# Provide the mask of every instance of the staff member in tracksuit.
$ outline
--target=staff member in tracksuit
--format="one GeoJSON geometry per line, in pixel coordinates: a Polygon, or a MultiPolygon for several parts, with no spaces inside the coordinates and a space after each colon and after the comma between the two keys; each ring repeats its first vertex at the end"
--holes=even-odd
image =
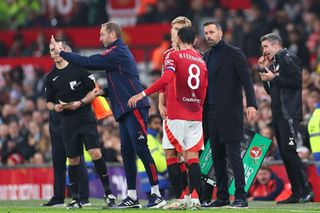
{"type": "Polygon", "coordinates": [[[300,122],[302,119],[302,71],[301,62],[299,58],[291,52],[282,47],[282,39],[277,33],[269,33],[260,38],[263,51],[263,55],[259,58],[258,63],[262,71],[260,75],[264,85],[265,90],[270,94],[272,102],[273,126],[278,145],[290,182],[292,190],[292,195],[287,199],[276,203],[278,204],[299,203],[299,202],[303,203],[313,201],[314,195],[308,183],[308,179],[300,159],[296,150],[297,146],[296,142],[296,138],[300,122]]]}
{"type": "Polygon", "coordinates": [[[146,169],[151,187],[151,195],[147,207],[157,208],[166,204],[161,196],[158,184],[157,169],[147,145],[147,131],[146,131],[148,116],[148,110],[150,106],[149,101],[145,97],[143,101],[138,103],[137,107],[133,109],[127,106],[127,102],[131,96],[143,91],[143,88],[140,82],[136,64],[132,54],[123,42],[121,38],[121,27],[117,24],[112,22],[108,22],[101,25],[100,34],[100,42],[108,49],[102,54],[96,54],[88,57],[63,51],[57,48],[56,51],[60,56],[72,64],[88,69],[95,70],[105,70],[108,82],[108,91],[112,108],[115,118],[119,123],[121,146],[121,150],[127,182],[128,192],[128,197],[118,206],[121,208],[137,208],[142,207],[137,198],[136,187],[136,178],[137,170],[135,158],[136,154],[142,161],[146,169]]]}

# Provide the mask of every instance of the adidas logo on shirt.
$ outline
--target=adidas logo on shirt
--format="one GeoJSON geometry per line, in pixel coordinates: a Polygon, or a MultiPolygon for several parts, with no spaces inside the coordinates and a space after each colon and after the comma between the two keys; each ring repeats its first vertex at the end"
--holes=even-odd
{"type": "Polygon", "coordinates": [[[293,138],[289,138],[289,142],[288,145],[293,146],[294,144],[293,140],[295,139],[293,138]]]}

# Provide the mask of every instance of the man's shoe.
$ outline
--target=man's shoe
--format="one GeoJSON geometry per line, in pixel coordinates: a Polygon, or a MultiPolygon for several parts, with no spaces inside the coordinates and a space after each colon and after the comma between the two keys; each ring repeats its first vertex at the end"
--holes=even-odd
{"type": "Polygon", "coordinates": [[[190,201],[190,209],[193,210],[197,210],[201,208],[201,205],[199,199],[195,198],[191,198],[190,201]]]}
{"type": "Polygon", "coordinates": [[[218,199],[216,200],[207,206],[207,208],[216,208],[226,206],[230,204],[230,201],[228,200],[222,200],[218,199]]]}
{"type": "Polygon", "coordinates": [[[80,200],[80,203],[82,207],[89,207],[93,205],[88,201],[90,200],[80,200]]]}
{"type": "Polygon", "coordinates": [[[284,204],[290,204],[299,203],[300,199],[300,196],[292,195],[290,197],[285,200],[279,201],[275,204],[281,204],[279,205],[284,204]]]}
{"type": "Polygon", "coordinates": [[[67,206],[67,209],[75,209],[82,208],[82,206],[80,202],[81,201],[76,200],[72,200],[67,206]]]}
{"type": "Polygon", "coordinates": [[[234,202],[229,206],[232,208],[248,208],[248,202],[246,200],[240,199],[235,199],[234,202]]]}
{"type": "Polygon", "coordinates": [[[120,208],[142,208],[141,204],[139,203],[138,199],[134,200],[128,196],[127,198],[122,201],[123,202],[116,207],[120,208]]]}
{"type": "Polygon", "coordinates": [[[47,207],[64,207],[66,206],[63,200],[59,200],[52,198],[48,201],[48,202],[43,204],[42,206],[47,207]]]}
{"type": "Polygon", "coordinates": [[[188,200],[186,199],[177,199],[176,201],[163,207],[163,209],[168,210],[183,210],[187,209],[188,205],[188,200]]]}
{"type": "Polygon", "coordinates": [[[209,207],[212,202],[210,201],[211,202],[207,201],[205,201],[201,203],[201,207],[205,208],[209,207]]]}
{"type": "Polygon", "coordinates": [[[311,202],[314,200],[314,196],[315,196],[313,192],[311,191],[310,191],[307,193],[302,195],[300,201],[298,202],[302,203],[306,203],[311,202]]]}
{"type": "Polygon", "coordinates": [[[146,206],[146,208],[160,208],[166,205],[166,201],[161,197],[160,197],[155,194],[151,194],[149,198],[148,203],[146,206]]]}
{"type": "Polygon", "coordinates": [[[116,206],[115,202],[116,198],[113,194],[108,194],[110,195],[105,196],[107,195],[104,196],[104,200],[107,205],[107,207],[113,208],[111,207],[116,207],[116,206]]]}

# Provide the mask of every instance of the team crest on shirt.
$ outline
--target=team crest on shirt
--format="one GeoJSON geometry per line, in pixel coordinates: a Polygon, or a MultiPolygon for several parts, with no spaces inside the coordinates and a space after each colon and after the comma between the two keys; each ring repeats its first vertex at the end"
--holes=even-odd
{"type": "Polygon", "coordinates": [[[171,59],[167,59],[166,61],[165,59],[164,65],[167,66],[173,65],[174,61],[171,59]]]}
{"type": "Polygon", "coordinates": [[[76,87],[80,85],[81,84],[80,80],[77,84],[77,81],[73,81],[69,82],[69,83],[71,90],[76,90],[76,87]]]}

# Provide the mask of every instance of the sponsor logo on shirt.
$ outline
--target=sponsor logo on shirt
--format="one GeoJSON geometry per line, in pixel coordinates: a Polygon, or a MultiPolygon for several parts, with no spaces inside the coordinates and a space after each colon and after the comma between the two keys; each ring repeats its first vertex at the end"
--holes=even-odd
{"type": "Polygon", "coordinates": [[[201,99],[195,98],[192,97],[192,98],[183,97],[182,100],[185,102],[200,103],[201,103],[201,99]]]}

